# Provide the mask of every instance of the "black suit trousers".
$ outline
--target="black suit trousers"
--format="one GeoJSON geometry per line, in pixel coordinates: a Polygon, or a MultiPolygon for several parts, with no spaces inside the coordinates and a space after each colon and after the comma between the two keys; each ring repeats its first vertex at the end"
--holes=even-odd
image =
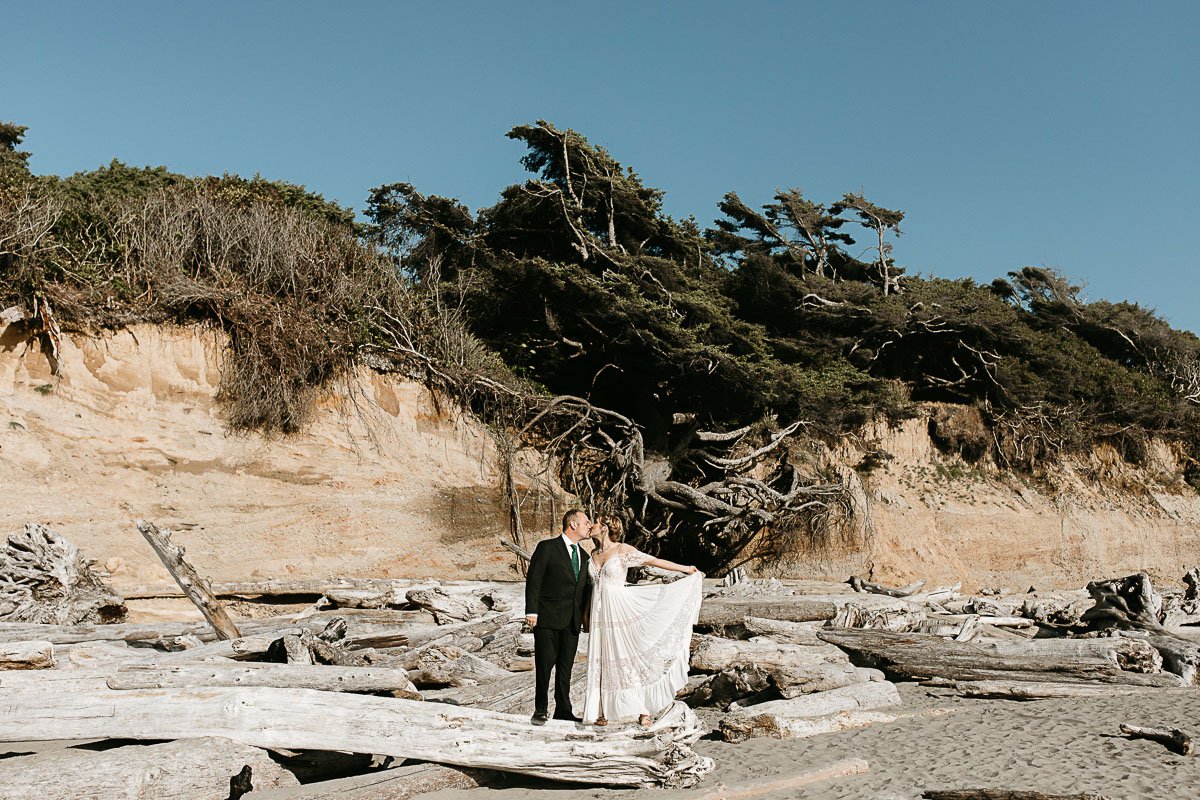
{"type": "Polygon", "coordinates": [[[535,643],[535,712],[548,713],[548,695],[551,672],[555,672],[555,718],[565,719],[573,716],[570,694],[572,669],[578,646],[579,632],[571,629],[548,629],[535,625],[533,632],[535,643]]]}

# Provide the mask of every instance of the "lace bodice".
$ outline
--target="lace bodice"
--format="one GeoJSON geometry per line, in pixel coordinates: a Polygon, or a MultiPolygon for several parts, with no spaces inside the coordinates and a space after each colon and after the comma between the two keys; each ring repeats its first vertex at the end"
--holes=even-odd
{"type": "Polygon", "coordinates": [[[607,557],[600,565],[594,557],[589,559],[589,572],[595,588],[610,584],[625,586],[628,570],[642,565],[651,560],[652,557],[633,548],[626,552],[607,557]]]}

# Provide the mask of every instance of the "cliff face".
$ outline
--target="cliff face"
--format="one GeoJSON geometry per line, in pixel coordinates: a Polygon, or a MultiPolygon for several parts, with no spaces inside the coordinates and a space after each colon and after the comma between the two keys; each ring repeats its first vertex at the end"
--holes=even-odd
{"type": "Polygon", "coordinates": [[[856,536],[821,552],[806,553],[788,571],[836,579],[873,570],[877,581],[901,583],[924,579],[932,583],[962,582],[966,591],[980,588],[1079,587],[1091,580],[1147,571],[1158,580],[1178,584],[1183,573],[1200,562],[1200,497],[1182,481],[1179,465],[1169,447],[1155,443],[1141,466],[1132,468],[1112,452],[1098,451],[1089,458],[1064,465],[1037,481],[1002,472],[989,464],[975,466],[939,452],[930,437],[928,419],[914,419],[892,429],[881,426],[865,432],[857,447],[850,442],[828,454],[855,488],[859,517],[856,536]],[[860,463],[864,455],[863,441],[891,456],[879,467],[861,476],[846,466],[860,463]]]}
{"type": "MultiPolygon", "coordinates": [[[[63,340],[60,375],[52,375],[46,356],[15,329],[0,330],[0,535],[33,521],[50,525],[111,572],[117,591],[170,580],[132,524],[140,516],[172,529],[199,569],[216,580],[346,575],[513,578],[513,557],[497,544],[508,528],[497,448],[487,429],[414,382],[363,370],[324,397],[310,429],[289,437],[227,436],[215,398],[224,339],[214,331],[143,326],[98,338],[75,337],[63,340]]],[[[1036,485],[944,456],[932,445],[926,420],[913,420],[896,429],[879,428],[826,454],[855,487],[860,524],[857,534],[831,548],[801,554],[782,571],[791,577],[843,578],[871,571],[881,581],[963,582],[965,587],[1079,586],[1088,580],[1144,570],[1173,583],[1200,560],[1200,498],[1177,479],[1178,466],[1165,446],[1155,449],[1137,471],[1102,452],[1036,485]],[[862,476],[853,470],[868,448],[888,453],[883,465],[862,476]]],[[[527,528],[547,532],[560,507],[546,499],[537,515],[524,518],[527,528]]]]}
{"type": "Polygon", "coordinates": [[[141,326],[100,338],[64,338],[59,376],[52,375],[45,354],[13,329],[0,335],[0,532],[10,532],[31,521],[45,523],[77,544],[83,553],[111,571],[116,589],[171,581],[132,523],[141,516],[171,529],[201,572],[217,580],[355,575],[513,578],[513,556],[498,546],[497,534],[508,530],[500,499],[497,451],[487,430],[416,383],[363,370],[323,399],[310,429],[287,437],[227,436],[215,400],[224,336],[212,331],[141,326]]]}

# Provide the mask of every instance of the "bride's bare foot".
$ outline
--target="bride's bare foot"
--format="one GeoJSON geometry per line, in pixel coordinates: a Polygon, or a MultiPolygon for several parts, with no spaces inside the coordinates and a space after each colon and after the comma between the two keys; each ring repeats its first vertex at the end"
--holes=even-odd
{"type": "Polygon", "coordinates": [[[603,727],[608,725],[607,721],[604,716],[599,716],[595,721],[593,725],[603,727]]]}
{"type": "Polygon", "coordinates": [[[641,727],[646,728],[651,727],[653,721],[650,715],[646,714],[639,715],[638,723],[641,727]]]}

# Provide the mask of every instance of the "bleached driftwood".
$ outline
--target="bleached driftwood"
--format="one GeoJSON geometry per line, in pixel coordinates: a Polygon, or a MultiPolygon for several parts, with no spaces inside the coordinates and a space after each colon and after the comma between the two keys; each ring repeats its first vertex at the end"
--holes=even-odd
{"type": "Polygon", "coordinates": [[[418,686],[467,686],[491,682],[512,677],[512,673],[481,658],[451,645],[435,645],[421,650],[415,655],[408,673],[413,682],[418,686]]]}
{"type": "Polygon", "coordinates": [[[39,754],[4,759],[0,793],[7,800],[52,800],[57,797],[78,800],[160,800],[164,798],[187,798],[191,800],[226,800],[230,795],[230,779],[248,765],[255,790],[297,786],[299,782],[292,774],[275,763],[264,750],[222,738],[204,737],[151,745],[134,745],[99,751],[68,748],[39,754]]]}
{"type": "Polygon", "coordinates": [[[954,688],[962,696],[993,699],[1041,700],[1148,695],[1158,696],[1165,691],[1173,691],[1169,688],[1103,684],[1080,684],[1020,681],[957,681],[954,688]]]}
{"type": "Polygon", "coordinates": [[[1122,734],[1131,738],[1143,738],[1162,744],[1175,753],[1186,756],[1194,755],[1195,749],[1193,739],[1178,728],[1153,728],[1122,724],[1118,727],[1122,734]]]}
{"type": "Polygon", "coordinates": [[[0,622],[72,624],[82,622],[113,622],[124,618],[126,610],[123,600],[113,592],[104,579],[81,556],[73,544],[47,527],[37,524],[26,524],[22,531],[8,535],[0,553],[0,622]]]}
{"type": "MultiPolygon", "coordinates": [[[[499,595],[518,594],[523,590],[523,581],[475,581],[459,580],[445,581],[433,579],[332,577],[328,578],[281,579],[210,582],[209,587],[217,597],[270,598],[315,598],[342,591],[391,594],[402,598],[409,590],[439,587],[449,594],[480,594],[491,592],[499,595]]],[[[129,599],[153,599],[185,596],[176,584],[163,583],[136,587],[125,593],[129,599]]]]}
{"type": "Polygon", "coordinates": [[[55,667],[54,645],[46,641],[30,641],[22,642],[0,643],[0,671],[7,670],[37,670],[55,667]]]}
{"type": "Polygon", "coordinates": [[[705,598],[701,607],[698,624],[705,626],[722,626],[739,624],[747,616],[760,617],[783,621],[800,622],[832,619],[836,613],[835,604],[824,600],[814,600],[800,596],[786,596],[769,599],[730,597],[717,597],[705,598]]]}
{"type": "Polygon", "coordinates": [[[494,597],[489,593],[484,593],[477,596],[469,595],[452,595],[440,587],[430,589],[416,589],[408,591],[406,595],[407,602],[415,606],[429,610],[438,624],[456,621],[466,621],[481,617],[496,611],[506,611],[511,609],[511,605],[494,597]]]}
{"type": "Polygon", "coordinates": [[[173,739],[220,735],[255,747],[365,752],[522,773],[557,780],[595,785],[651,786],[690,785],[711,769],[711,761],[696,755],[689,746],[702,732],[691,710],[678,702],[647,731],[628,729],[600,732],[585,730],[572,723],[553,721],[544,726],[531,726],[527,717],[441,704],[340,693],[272,688],[134,690],[81,694],[17,688],[3,690],[0,706],[0,741],[113,738],[173,739]]]}
{"type": "Polygon", "coordinates": [[[839,647],[824,642],[808,645],[781,643],[761,638],[746,640],[733,640],[720,637],[697,634],[693,636],[691,652],[691,667],[698,671],[717,672],[731,667],[756,665],[768,670],[780,666],[807,666],[828,663],[847,663],[849,659],[839,647]]]}
{"type": "Polygon", "coordinates": [[[1162,605],[1162,596],[1155,592],[1149,576],[1145,573],[1138,573],[1119,579],[1091,582],[1085,587],[1095,603],[1081,615],[1080,624],[1090,631],[1115,630],[1139,630],[1161,634],[1164,630],[1157,615],[1162,605]]]}
{"type": "Polygon", "coordinates": [[[874,710],[901,704],[901,700],[895,685],[888,682],[872,682],[845,687],[789,700],[773,701],[736,710],[734,714],[720,722],[721,734],[726,741],[739,742],[749,738],[768,736],[776,738],[802,738],[874,723],[895,721],[896,715],[874,710]]]}
{"type": "Polygon", "coordinates": [[[108,688],[118,690],[155,689],[197,687],[267,687],[359,693],[389,692],[408,699],[421,700],[420,696],[405,670],[388,668],[284,665],[262,663],[217,661],[200,664],[172,665],[125,665],[113,671],[103,671],[104,681],[108,688]]]}
{"type": "Polygon", "coordinates": [[[488,786],[502,780],[498,771],[454,767],[429,763],[419,763],[370,772],[366,774],[305,784],[297,788],[253,793],[244,800],[409,800],[417,796],[446,789],[468,789],[488,786]]]}
{"type": "Polygon", "coordinates": [[[924,621],[926,617],[925,613],[919,610],[869,609],[854,603],[849,603],[838,608],[837,614],[829,621],[831,627],[874,629],[902,632],[916,630],[924,621]]]}
{"type": "Polygon", "coordinates": [[[1149,673],[1162,672],[1163,660],[1159,652],[1147,640],[1124,637],[1104,637],[1100,638],[1057,638],[1016,641],[982,640],[975,642],[980,647],[1000,655],[1010,655],[1067,658],[1079,657],[1090,658],[1105,658],[1126,671],[1149,673]]]}
{"type": "Polygon", "coordinates": [[[803,623],[780,621],[751,616],[743,618],[743,626],[752,634],[766,637],[778,642],[785,643],[807,645],[822,644],[817,637],[817,632],[825,623],[820,621],[803,623]]]}
{"type": "Polygon", "coordinates": [[[1002,655],[973,643],[949,641],[925,634],[843,629],[829,629],[819,632],[818,637],[852,654],[861,662],[880,669],[890,676],[899,676],[909,680],[923,680],[940,677],[955,680],[1023,680],[1061,682],[1090,682],[1161,686],[1179,685],[1177,679],[1168,675],[1150,675],[1123,671],[1108,659],[1099,657],[1048,657],[1021,655],[1002,655]]]}
{"type": "Polygon", "coordinates": [[[892,588],[868,581],[857,576],[852,576],[846,581],[855,592],[880,594],[893,597],[909,597],[925,586],[925,581],[919,581],[902,587],[892,588]]]}
{"type": "Polygon", "coordinates": [[[208,588],[206,582],[185,559],[185,551],[171,540],[171,532],[165,528],[161,530],[151,522],[139,519],[135,526],[155,551],[168,571],[188,597],[197,607],[221,639],[231,640],[241,637],[240,632],[219,601],[208,588]]]}
{"type": "Polygon", "coordinates": [[[727,669],[710,676],[705,676],[703,683],[692,688],[686,700],[691,707],[713,706],[723,710],[733,703],[768,691],[772,685],[770,675],[764,670],[756,666],[746,666],[727,669]]]}

